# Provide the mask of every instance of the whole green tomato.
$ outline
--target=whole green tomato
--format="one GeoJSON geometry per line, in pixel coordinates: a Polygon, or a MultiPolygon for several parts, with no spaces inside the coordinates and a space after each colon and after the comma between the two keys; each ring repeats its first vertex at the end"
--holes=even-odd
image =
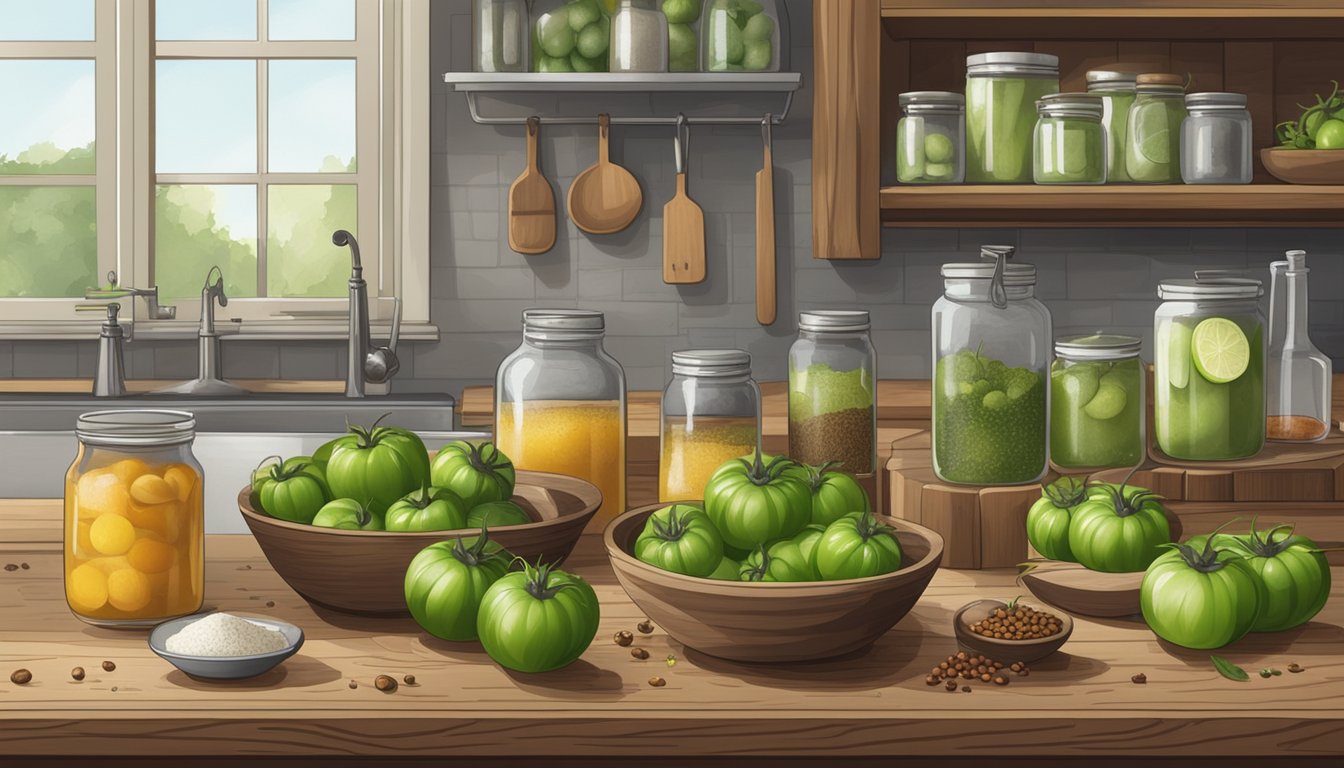
{"type": "Polygon", "coordinates": [[[408,566],[404,583],[406,604],[418,624],[433,636],[454,641],[477,640],[477,621],[480,604],[488,588],[507,573],[512,556],[483,532],[479,537],[433,543],[416,555],[408,566]]]}
{"type": "Polygon", "coordinates": [[[1188,544],[1170,545],[1175,548],[1161,555],[1148,566],[1141,585],[1141,610],[1146,622],[1159,637],[1180,646],[1197,649],[1220,648],[1241,638],[1252,629],[1266,600],[1265,588],[1240,555],[1229,548],[1215,549],[1210,536],[1198,550],[1188,544]]]}
{"type": "Polygon", "coordinates": [[[457,530],[467,528],[467,505],[461,498],[448,489],[429,486],[409,493],[391,505],[384,516],[386,530],[397,532],[412,532],[457,530]]]}
{"type": "Polygon", "coordinates": [[[798,473],[796,464],[784,457],[764,457],[758,448],[752,462],[744,458],[730,460],[718,468],[705,485],[705,511],[727,545],[733,548],[751,550],[763,544],[792,536],[808,524],[811,516],[811,494],[806,482],[798,473]]]}
{"type": "Polygon", "coordinates": [[[778,582],[806,582],[819,580],[815,558],[816,548],[826,530],[820,526],[808,525],[793,538],[776,542],[768,547],[762,547],[750,555],[739,565],[738,578],[742,581],[778,582]]]}
{"type": "Polygon", "coordinates": [[[1104,489],[1104,495],[1092,495],[1074,509],[1069,526],[1068,537],[1069,548],[1078,563],[1091,570],[1112,573],[1142,572],[1161,554],[1163,545],[1171,543],[1170,526],[1159,496],[1144,489],[1111,486],[1104,489]]]}
{"type": "Polygon", "coordinates": [[[357,499],[369,506],[370,510],[381,513],[406,494],[423,487],[429,479],[429,460],[424,444],[418,436],[406,429],[379,426],[376,422],[370,429],[355,425],[350,427],[350,434],[338,439],[326,467],[327,482],[334,497],[357,499]]]}
{"type": "Polygon", "coordinates": [[[346,530],[379,531],[385,530],[382,513],[371,510],[356,500],[347,498],[338,498],[324,505],[313,518],[312,525],[346,530]]]}
{"type": "Polygon", "coordinates": [[[435,457],[430,468],[431,483],[437,487],[448,488],[461,497],[473,508],[482,503],[509,500],[513,494],[516,475],[512,461],[491,442],[472,444],[465,441],[454,441],[444,446],[435,457]]]}
{"type": "Polygon", "coordinates": [[[1293,525],[1278,525],[1261,535],[1255,528],[1253,520],[1249,535],[1235,537],[1245,553],[1244,562],[1264,586],[1267,598],[1251,632],[1272,632],[1290,629],[1307,623],[1323,608],[1329,597],[1331,589],[1331,571],[1326,557],[1313,541],[1303,536],[1293,534],[1293,525]]]}
{"type": "Polygon", "coordinates": [[[831,469],[840,462],[829,462],[819,467],[806,466],[809,487],[811,492],[811,523],[826,526],[849,513],[871,511],[871,505],[867,493],[851,474],[831,469]]]}
{"type": "Polygon", "coordinates": [[[495,528],[509,526],[529,524],[533,522],[532,518],[518,505],[511,501],[495,501],[479,504],[471,508],[467,515],[465,528],[495,528]]]}
{"type": "Polygon", "coordinates": [[[707,577],[721,564],[723,557],[723,544],[721,536],[701,509],[693,505],[675,503],[651,513],[634,544],[634,553],[637,559],[664,570],[696,577],[707,577]]]}
{"type": "Polygon", "coordinates": [[[255,503],[268,514],[279,519],[300,523],[310,523],[315,515],[331,498],[330,493],[318,470],[305,462],[292,460],[271,465],[253,474],[253,491],[255,503]]]}
{"type": "Polygon", "coordinates": [[[902,558],[901,549],[892,529],[881,523],[870,513],[851,513],[828,526],[816,546],[815,556],[817,572],[823,580],[834,580],[864,578],[893,572],[900,569],[902,558]]]}
{"type": "Polygon", "coordinates": [[[589,646],[596,635],[600,617],[600,607],[594,590],[580,577],[552,569],[549,565],[534,566],[524,563],[524,571],[505,574],[485,592],[478,614],[477,629],[482,645],[489,656],[503,667],[525,673],[545,672],[563,667],[578,659],[589,646]]]}
{"type": "Polygon", "coordinates": [[[1064,562],[1077,562],[1069,546],[1069,530],[1074,509],[1088,497],[1085,482],[1074,477],[1062,477],[1058,481],[1042,487],[1042,498],[1033,503],[1027,514],[1026,527],[1027,535],[1032,547],[1044,557],[1052,560],[1064,562]]]}

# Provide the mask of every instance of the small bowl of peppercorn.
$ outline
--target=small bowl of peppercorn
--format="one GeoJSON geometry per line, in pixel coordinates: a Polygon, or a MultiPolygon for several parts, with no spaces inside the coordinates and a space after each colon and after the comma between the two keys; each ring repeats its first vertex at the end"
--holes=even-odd
{"type": "Polygon", "coordinates": [[[953,620],[955,634],[959,647],[966,651],[1012,662],[1035,662],[1048,656],[1063,646],[1072,633],[1074,624],[1070,616],[1048,612],[1023,605],[1015,598],[1012,602],[990,599],[977,600],[957,610],[953,620]]]}

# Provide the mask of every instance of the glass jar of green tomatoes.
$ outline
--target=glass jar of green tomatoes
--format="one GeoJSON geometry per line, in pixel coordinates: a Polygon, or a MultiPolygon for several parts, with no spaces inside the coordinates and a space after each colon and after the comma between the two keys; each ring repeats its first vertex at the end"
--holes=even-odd
{"type": "Polygon", "coordinates": [[[897,126],[897,173],[899,183],[918,184],[949,184],[960,183],[964,180],[965,118],[965,97],[958,93],[938,91],[918,91],[899,94],[898,101],[904,113],[897,126]]]}
{"type": "Polygon", "coordinates": [[[966,111],[966,162],[965,181],[972,183],[1031,183],[1033,175],[1032,162],[1033,133],[1037,118],[1036,102],[1042,97],[1059,91],[1059,64],[1057,55],[1015,52],[991,52],[967,56],[966,111]]]}
{"type": "Polygon", "coordinates": [[[532,71],[546,73],[607,72],[611,33],[611,22],[605,3],[594,0],[535,0],[531,4],[532,39],[531,44],[532,71]]]}
{"type": "Polygon", "coordinates": [[[1083,93],[1061,93],[1044,96],[1037,103],[1038,118],[1033,143],[1033,180],[1038,184],[1098,185],[1107,182],[1106,139],[1102,124],[1103,110],[1101,97],[1083,93]]]}
{"type": "Polygon", "coordinates": [[[1141,183],[1177,183],[1181,182],[1180,143],[1182,123],[1186,116],[1184,97],[1184,77],[1173,74],[1140,74],[1136,80],[1136,97],[1128,118],[1125,157],[1126,171],[1131,181],[1141,183]]]}
{"type": "Polygon", "coordinates": [[[1105,129],[1107,144],[1107,183],[1126,182],[1131,181],[1125,166],[1125,153],[1128,116],[1136,97],[1136,73],[1102,70],[1093,70],[1086,72],[1087,92],[1101,97],[1103,108],[1102,122],[1105,129]]]}
{"type": "Polygon", "coordinates": [[[1131,336],[1095,334],[1060,338],[1055,341],[1055,359],[1051,369],[1050,457],[1053,463],[1064,468],[1107,468],[1136,466],[1144,460],[1145,372],[1140,358],[1141,340],[1131,336]]]}

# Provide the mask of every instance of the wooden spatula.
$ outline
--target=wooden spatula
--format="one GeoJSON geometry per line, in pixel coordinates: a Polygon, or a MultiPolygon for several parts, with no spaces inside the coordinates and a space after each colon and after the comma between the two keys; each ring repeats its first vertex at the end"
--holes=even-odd
{"type": "Polygon", "coordinates": [[[775,322],[777,314],[777,293],[775,223],[775,215],[773,193],[773,169],[771,123],[771,116],[767,114],[762,123],[764,151],[763,167],[756,175],[756,316],[759,324],[768,326],[775,322]]]}
{"type": "Polygon", "coordinates": [[[539,118],[534,116],[527,120],[527,165],[521,175],[513,182],[509,194],[508,242],[513,251],[524,254],[539,254],[547,252],[555,245],[557,227],[554,196],[552,187],[539,168],[538,155],[539,118]]]}
{"type": "Polygon", "coordinates": [[[630,172],[609,160],[609,115],[599,114],[599,150],[598,161],[576,177],[568,192],[567,205],[569,216],[580,229],[591,234],[611,234],[623,230],[633,222],[642,207],[642,192],[636,179],[630,172]]]}
{"type": "Polygon", "coordinates": [[[689,142],[689,128],[684,115],[678,115],[675,140],[676,194],[664,207],[664,222],[663,245],[664,252],[663,279],[667,284],[691,284],[703,282],[706,275],[704,212],[688,195],[686,188],[686,158],[689,142]]]}

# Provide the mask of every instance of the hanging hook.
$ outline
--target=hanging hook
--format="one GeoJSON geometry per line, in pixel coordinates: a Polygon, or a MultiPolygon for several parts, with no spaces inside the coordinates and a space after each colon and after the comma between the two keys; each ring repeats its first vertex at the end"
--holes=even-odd
{"type": "Polygon", "coordinates": [[[541,117],[534,115],[529,117],[528,117],[526,122],[528,134],[530,136],[536,136],[539,131],[539,127],[541,123],[541,117]]]}
{"type": "Polygon", "coordinates": [[[689,123],[684,113],[678,113],[675,129],[676,133],[674,146],[675,152],[675,168],[677,175],[685,172],[686,161],[689,151],[690,130],[689,123]]]}
{"type": "Polygon", "coordinates": [[[764,145],[767,149],[772,149],[772,117],[771,113],[766,113],[762,121],[762,137],[764,145]]]}

